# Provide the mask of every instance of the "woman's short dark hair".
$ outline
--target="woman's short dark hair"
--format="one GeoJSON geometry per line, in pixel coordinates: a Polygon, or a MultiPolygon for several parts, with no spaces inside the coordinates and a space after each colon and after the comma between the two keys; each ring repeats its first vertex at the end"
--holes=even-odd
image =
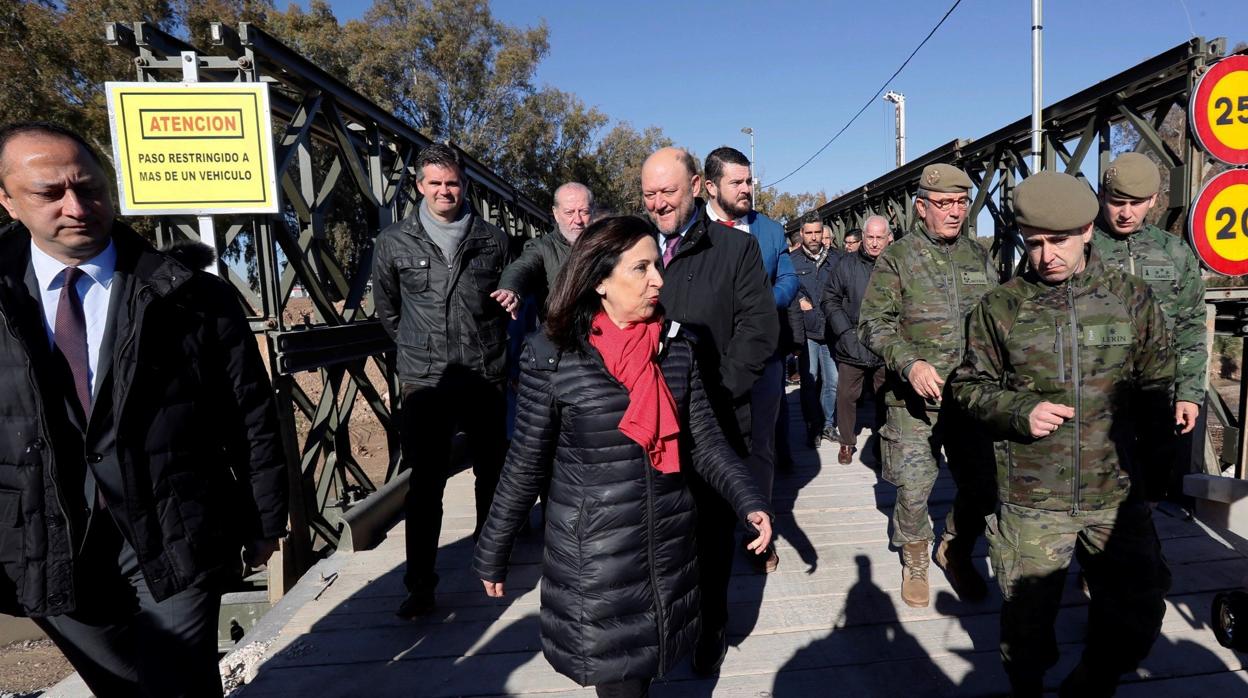
{"type": "Polygon", "coordinates": [[[569,257],[559,273],[547,301],[545,325],[545,333],[557,347],[565,351],[585,351],[593,319],[602,307],[602,300],[596,289],[603,280],[609,277],[622,255],[640,240],[654,234],[654,230],[649,223],[636,216],[619,216],[600,220],[589,226],[579,237],[572,247],[569,257]]]}

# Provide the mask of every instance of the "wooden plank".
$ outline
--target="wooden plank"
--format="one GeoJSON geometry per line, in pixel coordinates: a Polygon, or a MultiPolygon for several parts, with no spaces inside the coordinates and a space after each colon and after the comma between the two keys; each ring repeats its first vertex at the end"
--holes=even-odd
{"type": "MultiPolygon", "coordinates": [[[[899,601],[900,564],[886,537],[895,490],[864,465],[836,466],[834,446],[798,451],[796,469],[777,480],[779,572],[757,576],[741,558],[736,561],[730,587],[730,652],[718,680],[697,679],[684,662],[653,688],[655,696],[795,696],[835,694],[859,696],[998,695],[1007,689],[997,650],[1000,598],[993,583],[989,599],[976,605],[958,602],[939,569],[932,569],[933,605],[922,610],[907,607],[899,601]]],[[[472,476],[464,470],[449,482],[439,558],[438,610],[413,623],[392,615],[405,593],[402,583],[404,539],[401,523],[376,550],[335,557],[339,576],[314,600],[298,610],[272,645],[255,681],[241,696],[469,695],[594,695],[553,671],[541,655],[538,616],[542,539],[540,531],[516,540],[506,599],[488,599],[471,573],[473,510],[472,476]]],[[[1138,673],[1126,679],[1120,696],[1231,695],[1248,683],[1241,657],[1217,645],[1208,626],[1213,593],[1238,587],[1248,570],[1248,561],[1191,522],[1159,514],[1154,519],[1175,579],[1160,640],[1138,673]]],[[[1056,628],[1063,656],[1048,678],[1051,691],[1078,659],[1086,626],[1087,599],[1070,574],[1056,628]]],[[[938,528],[953,499],[953,482],[942,472],[930,507],[938,528]]],[[[986,543],[977,542],[976,564],[987,573],[986,543]]]]}

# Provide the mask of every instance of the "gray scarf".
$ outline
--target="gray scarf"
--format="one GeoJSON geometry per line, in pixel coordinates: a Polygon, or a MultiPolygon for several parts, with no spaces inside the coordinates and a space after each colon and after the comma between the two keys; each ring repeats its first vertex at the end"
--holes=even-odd
{"type": "Polygon", "coordinates": [[[460,244],[466,236],[472,221],[471,208],[464,202],[456,219],[449,223],[444,223],[435,218],[428,210],[427,201],[423,199],[419,205],[419,217],[422,226],[431,239],[441,250],[448,265],[453,263],[460,244]]]}

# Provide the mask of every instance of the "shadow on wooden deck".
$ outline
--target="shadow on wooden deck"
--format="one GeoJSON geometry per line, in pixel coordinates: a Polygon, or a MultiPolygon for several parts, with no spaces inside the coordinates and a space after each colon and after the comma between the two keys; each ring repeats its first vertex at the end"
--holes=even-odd
{"type": "MultiPolygon", "coordinates": [[[[777,478],[775,497],[781,568],[773,575],[758,575],[738,559],[731,585],[730,649],[720,676],[711,680],[694,677],[686,661],[653,686],[653,696],[1001,696],[1009,690],[998,653],[1000,595],[992,583],[989,599],[975,605],[958,601],[938,568],[932,567],[932,607],[914,610],[899,602],[900,558],[888,548],[887,522],[894,489],[879,478],[865,438],[853,465],[837,465],[835,445],[825,444],[816,452],[802,446],[796,395],[790,394],[794,467],[777,478]]],[[[297,609],[269,646],[254,682],[238,691],[237,696],[371,696],[594,695],[553,671],[542,657],[537,615],[542,535],[535,533],[517,541],[505,599],[488,599],[471,573],[472,473],[462,471],[448,483],[439,570],[438,609],[431,617],[408,623],[392,615],[402,599],[403,527],[399,525],[376,551],[336,555],[327,562],[338,575],[328,586],[317,578],[299,583],[325,587],[297,609]]],[[[1236,695],[1248,690],[1242,656],[1218,646],[1209,627],[1210,605],[1215,592],[1240,587],[1248,576],[1248,560],[1194,522],[1159,512],[1155,520],[1173,576],[1162,634],[1138,673],[1125,677],[1117,695],[1130,697],[1236,695]]],[[[1052,691],[1079,659],[1087,624],[1087,597],[1069,574],[1056,627],[1062,658],[1047,676],[1052,691]]],[[[938,529],[953,497],[953,483],[943,472],[930,501],[938,529]]],[[[985,542],[979,541],[976,564],[987,571],[985,542]]]]}

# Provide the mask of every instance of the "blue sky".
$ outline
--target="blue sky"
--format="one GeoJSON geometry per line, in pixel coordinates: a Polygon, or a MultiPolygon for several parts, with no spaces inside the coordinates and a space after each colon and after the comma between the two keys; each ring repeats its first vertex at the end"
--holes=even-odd
{"type": "MultiPolygon", "coordinates": [[[[657,124],[675,141],[701,155],[724,143],[748,153],[748,137],[739,132],[746,125],[756,130],[758,171],[765,185],[790,172],[830,138],[884,82],[952,4],[952,0],[894,0],[890,2],[765,2],[742,0],[671,2],[644,0],[621,2],[494,0],[495,16],[514,25],[533,26],[543,19],[549,24],[551,51],[538,70],[538,82],[572,92],[612,117],[640,128],[657,124]]],[[[977,138],[1030,113],[1030,3],[1025,0],[965,0],[890,87],[907,95],[907,156],[912,158],[955,138],[977,138]]],[[[1231,46],[1248,39],[1248,3],[1243,0],[1051,0],[1045,3],[1045,104],[1052,103],[1197,35],[1227,37],[1231,46]]],[[[890,170],[894,164],[892,106],[878,99],[846,133],[816,160],[780,185],[780,190],[836,192],[856,187],[890,170]]],[[[330,0],[340,21],[359,18],[372,2],[359,0],[330,0]]]]}

